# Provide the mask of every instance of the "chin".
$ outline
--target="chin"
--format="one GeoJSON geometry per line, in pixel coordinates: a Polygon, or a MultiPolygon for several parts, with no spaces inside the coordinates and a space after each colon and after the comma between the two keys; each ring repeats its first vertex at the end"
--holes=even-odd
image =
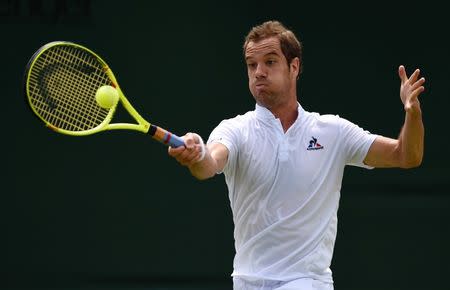
{"type": "Polygon", "coordinates": [[[274,102],[274,100],[272,100],[271,96],[267,95],[262,96],[260,95],[255,97],[256,102],[260,105],[267,108],[270,108],[274,102]]]}

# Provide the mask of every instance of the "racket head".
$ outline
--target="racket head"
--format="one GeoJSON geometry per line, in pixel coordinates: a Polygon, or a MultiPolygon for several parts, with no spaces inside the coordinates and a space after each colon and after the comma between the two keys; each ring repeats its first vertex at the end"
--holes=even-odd
{"type": "Polygon", "coordinates": [[[64,41],[55,41],[46,44],[36,51],[27,64],[24,76],[24,87],[27,103],[35,114],[50,128],[60,133],[77,136],[88,135],[104,130],[111,120],[117,107],[117,103],[107,109],[100,107],[96,101],[95,96],[97,89],[104,85],[109,85],[114,87],[119,91],[119,95],[122,95],[114,76],[105,61],[92,51],[87,48],[75,43],[64,41]]]}

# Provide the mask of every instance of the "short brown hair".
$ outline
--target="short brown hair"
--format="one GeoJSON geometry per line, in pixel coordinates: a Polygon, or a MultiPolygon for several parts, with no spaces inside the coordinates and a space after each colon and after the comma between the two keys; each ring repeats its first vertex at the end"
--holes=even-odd
{"type": "Polygon", "coordinates": [[[293,32],[285,27],[285,26],[278,21],[267,21],[252,28],[246,37],[243,45],[243,49],[244,57],[247,46],[249,42],[257,42],[264,39],[276,36],[280,42],[281,49],[287,61],[289,66],[291,62],[295,57],[298,57],[300,62],[299,75],[302,70],[302,45],[293,32]]]}

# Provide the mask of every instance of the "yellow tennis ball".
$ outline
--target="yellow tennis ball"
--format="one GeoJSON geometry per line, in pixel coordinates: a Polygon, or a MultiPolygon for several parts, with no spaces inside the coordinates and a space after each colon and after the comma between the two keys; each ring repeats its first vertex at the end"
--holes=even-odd
{"type": "Polygon", "coordinates": [[[97,102],[99,106],[103,108],[108,109],[115,105],[117,102],[119,98],[119,94],[115,88],[111,86],[107,85],[103,86],[101,86],[97,91],[95,97],[97,102]]]}

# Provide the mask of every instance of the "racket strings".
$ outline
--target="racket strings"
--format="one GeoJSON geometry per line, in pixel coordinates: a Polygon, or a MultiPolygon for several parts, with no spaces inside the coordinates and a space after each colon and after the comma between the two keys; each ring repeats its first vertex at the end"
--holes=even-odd
{"type": "Polygon", "coordinates": [[[103,64],[99,62],[95,56],[80,48],[66,45],[52,47],[43,52],[36,61],[30,73],[30,81],[29,90],[31,102],[40,116],[50,124],[58,128],[73,131],[81,131],[94,128],[102,123],[110,111],[102,108],[96,103],[95,94],[98,88],[103,85],[111,85],[111,82],[104,70],[103,64]]]}
{"type": "MultiPolygon", "coordinates": [[[[84,116],[81,115],[82,118],[76,118],[79,108],[80,103],[64,90],[61,90],[61,84],[67,76],[65,74],[64,70],[60,69],[64,67],[49,64],[46,60],[45,71],[41,72],[41,78],[39,82],[43,91],[44,97],[42,105],[50,110],[45,110],[45,118],[52,122],[56,127],[61,127],[65,123],[70,123],[71,125],[80,129],[85,129],[80,124],[84,116]],[[64,95],[64,98],[59,97],[64,95]]],[[[70,92],[75,92],[78,87],[78,81],[72,78],[72,82],[67,82],[66,90],[70,92]]],[[[52,59],[48,57],[45,60],[52,59]]],[[[60,58],[58,61],[61,62],[60,58]]]]}
{"type": "MultiPolygon", "coordinates": [[[[77,74],[75,69],[70,76],[74,79],[74,83],[68,82],[67,91],[61,92],[69,98],[63,99],[65,106],[67,109],[66,121],[75,120],[76,124],[77,125],[84,129],[96,126],[99,115],[103,110],[102,110],[96,105],[94,95],[95,97],[95,88],[93,91],[91,86],[96,84],[89,85],[91,84],[85,82],[91,80],[84,74],[77,74]],[[84,97],[78,97],[80,96],[86,96],[84,97]]],[[[71,54],[62,50],[62,52],[66,54],[67,59],[72,63],[76,64],[83,63],[87,68],[87,65],[96,65],[89,63],[84,63],[85,59],[81,58],[82,51],[75,51],[71,54]]],[[[103,119],[105,116],[100,116],[100,124],[103,119]]],[[[60,76],[64,79],[64,73],[60,76]]],[[[101,86],[103,84],[98,84],[97,88],[101,86]]],[[[99,74],[93,74],[94,77],[99,74]]]]}
{"type": "MultiPolygon", "coordinates": [[[[85,62],[89,60],[88,55],[83,56],[84,51],[76,50],[73,48],[69,48],[69,51],[61,50],[64,56],[69,62],[71,64],[75,65],[75,69],[70,70],[73,66],[68,66],[70,75],[69,76],[73,81],[68,83],[67,91],[64,91],[62,95],[68,96],[68,98],[63,99],[66,110],[65,121],[68,122],[71,120],[75,121],[75,125],[79,126],[83,129],[87,129],[98,125],[97,119],[102,109],[96,105],[94,96],[96,89],[92,89],[92,85],[96,88],[100,87],[103,84],[91,84],[92,82],[87,73],[90,67],[95,68],[96,61],[94,58],[94,63],[90,62],[85,62]],[[85,73],[78,73],[77,70],[82,71],[83,66],[86,69],[85,73]]],[[[100,117],[100,124],[106,115],[100,117]]],[[[64,72],[60,77],[65,78],[64,72]]],[[[100,67],[100,74],[102,71],[102,67],[100,67]]],[[[99,74],[92,74],[94,77],[99,74]]]]}

